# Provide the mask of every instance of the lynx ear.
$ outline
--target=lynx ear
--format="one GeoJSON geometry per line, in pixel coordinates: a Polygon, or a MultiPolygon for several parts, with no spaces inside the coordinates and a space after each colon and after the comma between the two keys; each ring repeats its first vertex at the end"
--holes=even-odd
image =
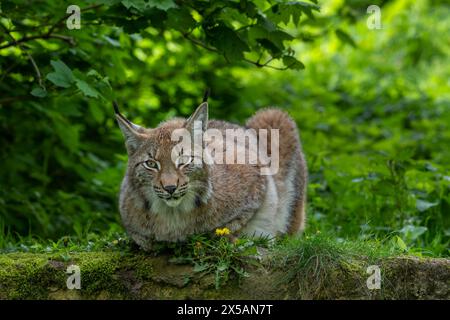
{"type": "Polygon", "coordinates": [[[119,111],[117,103],[113,100],[113,105],[115,113],[116,118],[123,135],[125,139],[125,143],[129,154],[133,153],[138,147],[142,139],[142,135],[140,133],[143,128],[133,123],[124,117],[119,111]]]}
{"type": "Polygon", "coordinates": [[[208,104],[207,102],[203,102],[196,110],[187,121],[186,126],[187,130],[193,130],[196,122],[199,121],[201,122],[202,131],[206,131],[208,123],[208,104]]]}

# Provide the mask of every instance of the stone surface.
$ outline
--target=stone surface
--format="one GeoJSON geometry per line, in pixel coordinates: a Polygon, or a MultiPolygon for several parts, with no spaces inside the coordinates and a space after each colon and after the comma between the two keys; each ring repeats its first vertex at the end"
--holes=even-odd
{"type": "Polygon", "coordinates": [[[381,290],[369,290],[366,285],[367,276],[365,264],[352,262],[344,263],[327,271],[326,277],[317,282],[314,275],[299,274],[286,281],[285,270],[263,261],[259,267],[247,266],[249,276],[237,281],[232,279],[219,289],[215,288],[213,275],[200,276],[191,266],[172,264],[167,256],[149,256],[142,253],[124,254],[117,252],[70,253],[70,258],[66,261],[57,255],[49,254],[15,253],[0,255],[0,299],[268,299],[450,299],[450,259],[424,259],[413,257],[398,257],[381,260],[379,264],[382,274],[381,290]],[[71,264],[79,265],[81,272],[81,290],[68,290],[66,284],[67,276],[66,269],[71,264]]]}

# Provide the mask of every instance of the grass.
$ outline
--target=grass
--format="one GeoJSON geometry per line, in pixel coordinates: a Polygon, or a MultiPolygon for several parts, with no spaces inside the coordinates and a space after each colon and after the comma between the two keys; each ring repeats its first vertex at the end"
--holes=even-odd
{"type": "Polygon", "coordinates": [[[341,271],[345,274],[351,274],[351,282],[357,281],[359,285],[349,284],[351,287],[364,288],[363,283],[367,277],[366,268],[370,265],[377,265],[382,259],[401,255],[407,253],[399,245],[392,241],[363,240],[359,241],[342,240],[338,241],[333,237],[319,233],[311,235],[307,235],[303,238],[293,238],[287,237],[278,242],[272,249],[271,266],[283,271],[279,284],[296,282],[298,287],[298,295],[304,298],[318,297],[322,293],[329,293],[329,290],[337,285],[347,285],[343,278],[341,283],[336,284],[336,272],[341,271]]]}

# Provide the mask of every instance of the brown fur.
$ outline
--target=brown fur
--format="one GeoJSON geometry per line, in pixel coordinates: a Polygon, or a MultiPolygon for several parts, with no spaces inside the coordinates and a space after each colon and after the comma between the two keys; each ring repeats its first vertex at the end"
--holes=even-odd
{"type": "MultiPolygon", "coordinates": [[[[177,241],[186,239],[191,234],[211,232],[220,227],[226,227],[236,234],[248,227],[262,209],[269,191],[268,178],[260,174],[260,166],[244,164],[191,164],[179,169],[171,160],[171,150],[177,143],[170,140],[173,130],[180,128],[190,128],[192,120],[206,120],[208,129],[214,128],[223,132],[227,129],[239,128],[239,126],[222,121],[207,121],[207,104],[202,104],[189,120],[175,119],[162,123],[156,129],[147,129],[134,125],[118,113],[117,120],[124,134],[129,157],[128,166],[121,188],[119,205],[123,223],[131,237],[144,249],[150,249],[153,240],[177,241]],[[187,190],[180,198],[180,204],[172,206],[162,199],[168,195],[164,188],[174,184],[177,188],[174,195],[183,190],[187,190]],[[150,155],[161,166],[159,170],[150,170],[143,164],[149,161],[152,166],[156,164],[149,160],[150,155]]],[[[264,128],[280,128],[280,171],[273,177],[278,195],[288,194],[285,203],[289,208],[289,222],[273,234],[286,232],[295,233],[304,228],[307,171],[296,126],[286,113],[276,109],[268,109],[259,112],[247,122],[247,127],[255,129],[264,128]]]]}
{"type": "MultiPolygon", "coordinates": [[[[279,171],[275,176],[276,182],[280,193],[286,192],[285,187],[285,182],[287,178],[288,168],[294,168],[294,183],[296,190],[294,201],[292,208],[291,216],[288,233],[293,234],[304,230],[306,215],[305,211],[306,205],[306,189],[308,176],[306,162],[303,154],[297,126],[287,113],[275,108],[270,108],[259,111],[247,121],[246,126],[250,128],[259,129],[257,128],[279,129],[280,145],[279,149],[280,167],[279,171]]],[[[270,141],[267,145],[270,146],[270,141]]]]}

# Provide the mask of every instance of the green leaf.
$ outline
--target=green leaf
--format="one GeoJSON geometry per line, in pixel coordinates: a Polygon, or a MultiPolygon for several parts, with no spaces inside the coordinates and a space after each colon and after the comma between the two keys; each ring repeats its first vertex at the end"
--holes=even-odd
{"type": "Polygon", "coordinates": [[[55,127],[55,131],[61,140],[64,146],[72,152],[76,152],[78,150],[79,142],[79,133],[80,127],[75,125],[70,124],[65,121],[55,119],[54,123],[55,127]]]}
{"type": "Polygon", "coordinates": [[[144,11],[146,7],[146,4],[145,0],[124,0],[120,2],[128,9],[133,8],[134,8],[140,11],[144,11]]]}
{"type": "Polygon", "coordinates": [[[173,0],[124,0],[120,2],[128,9],[133,8],[134,8],[141,12],[148,8],[156,8],[165,11],[169,10],[168,9],[177,7],[177,6],[173,0]]]}
{"type": "Polygon", "coordinates": [[[431,208],[439,205],[439,202],[429,202],[424,200],[416,199],[416,208],[421,212],[423,212],[431,208]]]}
{"type": "Polygon", "coordinates": [[[193,269],[194,272],[201,272],[206,270],[211,267],[210,266],[210,265],[206,263],[207,264],[195,264],[194,268],[193,269]]]}
{"type": "Polygon", "coordinates": [[[282,61],[283,59],[283,64],[290,69],[292,69],[296,70],[305,69],[305,67],[303,63],[295,58],[291,56],[283,56],[282,61]]]}
{"type": "Polygon", "coordinates": [[[248,29],[247,33],[249,42],[253,45],[256,41],[257,43],[259,39],[263,39],[268,37],[267,36],[268,32],[262,27],[257,25],[249,28],[248,29]]]}
{"type": "Polygon", "coordinates": [[[396,242],[399,247],[401,250],[406,251],[408,250],[407,246],[403,240],[398,236],[396,236],[396,242]]]}
{"type": "Polygon", "coordinates": [[[105,117],[105,115],[103,111],[100,106],[96,103],[94,103],[90,105],[89,110],[92,116],[97,123],[102,123],[105,117]]]}
{"type": "Polygon", "coordinates": [[[257,25],[270,32],[273,31],[277,30],[277,27],[272,21],[261,15],[258,15],[257,20],[257,25]]]}
{"type": "Polygon", "coordinates": [[[257,254],[258,253],[257,250],[256,246],[251,246],[247,248],[245,248],[245,249],[242,253],[241,255],[244,256],[253,256],[257,254]]]}
{"type": "Polygon", "coordinates": [[[103,77],[94,69],[92,69],[88,71],[87,76],[91,76],[96,78],[98,79],[102,79],[103,77]]]}
{"type": "Polygon", "coordinates": [[[353,40],[349,34],[340,29],[336,29],[335,32],[336,36],[343,42],[348,44],[355,48],[357,47],[355,41],[353,40]]]}
{"type": "Polygon", "coordinates": [[[148,6],[151,7],[155,7],[162,10],[167,11],[168,9],[175,8],[177,7],[176,3],[172,0],[148,0],[148,6]]]}
{"type": "Polygon", "coordinates": [[[274,5],[267,10],[265,12],[268,18],[277,23],[283,22],[285,24],[289,23],[292,16],[292,20],[295,25],[299,24],[301,14],[306,14],[310,19],[314,19],[313,10],[318,11],[321,9],[318,5],[310,3],[299,1],[291,1],[283,3],[278,3],[274,5]]]}
{"type": "Polygon", "coordinates": [[[292,40],[295,38],[288,33],[278,30],[275,31],[271,32],[268,33],[268,39],[271,41],[281,49],[284,49],[284,46],[283,41],[287,41],[292,40]]]}
{"type": "Polygon", "coordinates": [[[277,46],[271,41],[265,38],[261,38],[263,39],[257,39],[257,41],[261,46],[269,51],[272,55],[272,56],[276,56],[282,53],[281,49],[277,46]]]}
{"type": "Polygon", "coordinates": [[[399,232],[401,232],[408,241],[414,241],[428,230],[429,229],[423,226],[406,225],[408,226],[404,226],[399,232]]]}
{"type": "Polygon", "coordinates": [[[231,26],[231,23],[228,22],[237,22],[241,25],[248,25],[249,21],[246,15],[237,10],[233,8],[225,8],[220,10],[220,13],[218,18],[222,21],[223,21],[228,24],[227,25],[231,26]]]}
{"type": "Polygon", "coordinates": [[[222,272],[228,269],[229,266],[228,263],[224,262],[220,262],[217,266],[217,269],[215,269],[219,272],[222,272]]]}
{"type": "Polygon", "coordinates": [[[114,47],[121,47],[120,42],[112,38],[105,35],[102,37],[110,44],[114,47]]]}
{"type": "Polygon", "coordinates": [[[225,26],[219,26],[207,31],[208,41],[224,55],[226,59],[231,61],[243,59],[243,52],[250,50],[246,42],[243,41],[236,32],[225,26]]]}
{"type": "Polygon", "coordinates": [[[35,89],[34,87],[30,93],[31,93],[31,95],[42,98],[47,96],[47,91],[40,87],[35,87],[35,89]]]}
{"type": "Polygon", "coordinates": [[[276,4],[270,8],[266,11],[267,16],[273,21],[277,23],[278,23],[282,22],[286,24],[289,23],[290,19],[291,19],[291,15],[295,14],[296,18],[299,19],[301,13],[300,9],[295,11],[290,8],[282,4],[276,4]]]}
{"type": "Polygon", "coordinates": [[[239,2],[239,8],[241,12],[245,12],[248,17],[250,18],[254,18],[257,14],[258,10],[256,5],[251,1],[244,0],[239,2]]]}
{"type": "Polygon", "coordinates": [[[71,86],[74,81],[74,77],[72,72],[68,66],[63,62],[60,60],[52,60],[51,63],[54,69],[54,72],[48,74],[46,77],[49,80],[54,84],[59,87],[68,88],[71,86]]]}
{"type": "Polygon", "coordinates": [[[450,228],[449,228],[445,230],[444,229],[444,234],[445,236],[450,237],[450,228]]]}
{"type": "Polygon", "coordinates": [[[167,11],[167,16],[166,27],[171,28],[185,32],[189,30],[195,26],[196,22],[192,16],[189,10],[185,7],[175,9],[171,9],[167,11]]]}
{"type": "Polygon", "coordinates": [[[89,97],[98,98],[99,96],[99,95],[98,91],[93,88],[86,82],[82,80],[78,79],[76,79],[76,85],[81,91],[85,96],[89,97]]]}

